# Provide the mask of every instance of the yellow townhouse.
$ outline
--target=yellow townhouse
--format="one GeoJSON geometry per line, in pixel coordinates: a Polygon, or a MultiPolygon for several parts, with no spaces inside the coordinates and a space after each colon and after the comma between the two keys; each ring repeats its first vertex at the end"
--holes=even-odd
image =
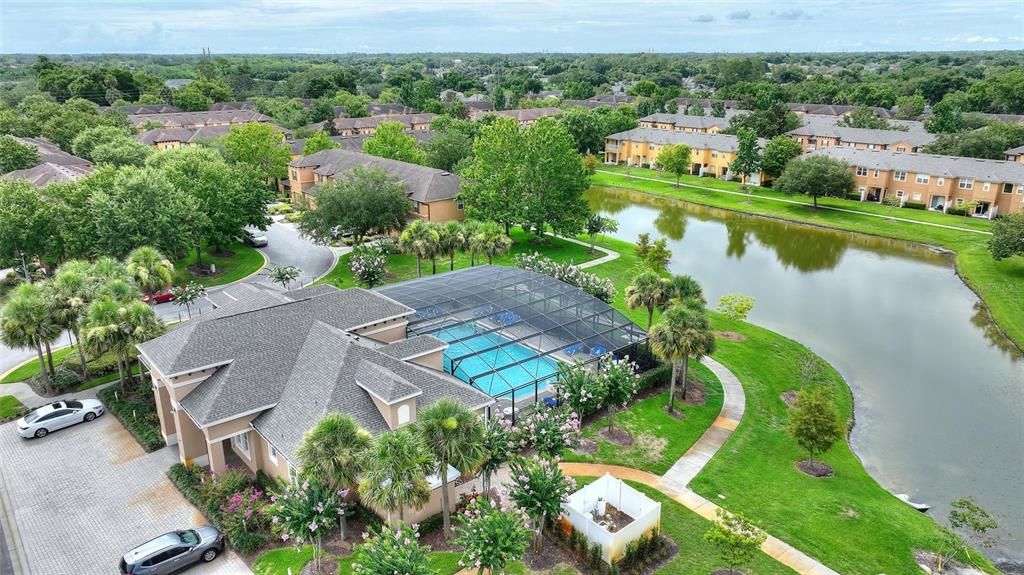
{"type": "Polygon", "coordinates": [[[144,131],[147,125],[152,126],[159,124],[165,128],[195,128],[211,126],[226,126],[250,123],[273,123],[273,119],[253,110],[222,110],[218,111],[164,113],[151,113],[128,115],[129,121],[138,133],[144,131]]]}
{"type": "Polygon", "coordinates": [[[935,140],[935,136],[922,130],[887,130],[845,127],[818,123],[810,123],[786,133],[798,141],[805,152],[837,146],[873,150],[893,150],[899,152],[919,152],[926,145],[935,140]]]}
{"type": "MultiPolygon", "coordinates": [[[[691,175],[710,176],[729,180],[735,176],[728,170],[735,158],[739,144],[737,136],[723,134],[699,133],[641,127],[607,136],[604,154],[606,163],[645,167],[654,167],[659,152],[669,145],[685,144],[691,148],[691,175]]],[[[762,174],[750,175],[748,182],[757,186],[765,180],[762,174]]],[[[759,138],[758,145],[762,147],[768,142],[759,138]]]]}
{"type": "Polygon", "coordinates": [[[521,126],[528,126],[533,124],[539,119],[543,117],[552,117],[560,114],[563,110],[559,108],[549,107],[542,107],[540,108],[532,108],[494,111],[482,110],[470,110],[469,114],[471,119],[479,119],[485,116],[490,115],[513,118],[521,126]]]}
{"type": "Polygon", "coordinates": [[[1018,147],[1007,150],[1004,152],[1006,161],[1009,161],[1021,163],[1024,163],[1024,146],[1018,146],[1018,147]]]}
{"type": "Polygon", "coordinates": [[[822,155],[846,161],[854,173],[858,192],[862,201],[908,203],[923,204],[928,210],[945,211],[954,206],[972,205],[971,216],[992,218],[997,215],[1024,211],[1024,164],[1015,162],[884,150],[871,150],[843,147],[832,147],[814,151],[809,155],[822,155]]]}
{"type": "Polygon", "coordinates": [[[410,203],[410,217],[432,222],[444,222],[464,219],[464,205],[458,197],[461,181],[458,175],[432,168],[338,148],[319,152],[289,162],[289,183],[292,202],[308,205],[314,205],[318,185],[332,181],[337,175],[351,170],[358,166],[379,168],[395,176],[405,185],[410,203]]]}
{"type": "Polygon", "coordinates": [[[644,117],[639,120],[639,127],[698,133],[718,133],[729,126],[729,117],[699,116],[682,114],[656,113],[644,117]]]}

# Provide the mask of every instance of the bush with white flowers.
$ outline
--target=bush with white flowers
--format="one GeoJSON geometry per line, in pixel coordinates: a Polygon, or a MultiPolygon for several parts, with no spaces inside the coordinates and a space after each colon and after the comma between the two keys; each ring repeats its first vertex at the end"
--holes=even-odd
{"type": "Polygon", "coordinates": [[[531,254],[519,254],[514,259],[514,266],[550,276],[579,288],[583,291],[609,304],[615,298],[616,288],[611,280],[584,271],[580,268],[569,263],[558,263],[535,252],[531,254]]]}
{"type": "Polygon", "coordinates": [[[308,544],[313,547],[313,558],[316,570],[320,570],[320,560],[323,554],[321,542],[323,536],[339,525],[341,514],[344,510],[340,494],[307,479],[303,483],[289,485],[282,494],[272,497],[270,510],[272,531],[284,541],[298,547],[308,544]]]}
{"type": "Polygon", "coordinates": [[[388,259],[387,253],[379,247],[371,245],[363,245],[355,248],[349,257],[349,267],[356,280],[362,287],[371,288],[382,284],[387,271],[386,267],[388,259]]]}
{"type": "Polygon", "coordinates": [[[378,530],[373,530],[369,533],[364,533],[364,543],[357,548],[352,566],[355,575],[433,575],[427,563],[429,548],[418,544],[419,533],[416,527],[400,523],[394,527],[383,526],[378,530]]]}
{"type": "Polygon", "coordinates": [[[580,421],[577,413],[565,408],[547,408],[539,404],[536,410],[518,419],[515,424],[514,431],[521,449],[532,448],[541,456],[547,458],[559,457],[564,449],[578,447],[580,440],[580,421]]]}
{"type": "Polygon", "coordinates": [[[459,517],[460,524],[456,529],[457,538],[454,543],[463,548],[463,555],[459,562],[460,567],[476,570],[479,575],[487,572],[493,575],[502,575],[507,565],[511,562],[524,556],[532,534],[527,525],[528,517],[524,511],[516,508],[503,509],[492,499],[477,497],[459,517]]]}
{"type": "Polygon", "coordinates": [[[540,550],[543,544],[542,532],[549,520],[561,516],[562,505],[568,501],[568,497],[576,488],[575,480],[563,474],[556,459],[547,459],[539,457],[527,458],[517,457],[510,462],[511,483],[506,485],[508,496],[517,507],[525,512],[530,519],[534,533],[535,549],[540,550]]]}

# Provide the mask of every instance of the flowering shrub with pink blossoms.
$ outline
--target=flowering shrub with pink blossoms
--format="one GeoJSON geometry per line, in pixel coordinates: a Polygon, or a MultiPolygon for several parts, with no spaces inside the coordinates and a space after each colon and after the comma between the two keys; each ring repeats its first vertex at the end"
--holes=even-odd
{"type": "Polygon", "coordinates": [[[580,421],[578,416],[575,412],[565,408],[548,408],[538,405],[535,411],[517,419],[514,431],[520,449],[532,448],[541,456],[547,458],[558,457],[564,449],[578,447],[580,440],[580,421]]]}
{"type": "Polygon", "coordinates": [[[383,526],[379,529],[363,534],[364,542],[357,549],[352,567],[356,575],[396,574],[403,575],[433,575],[427,563],[429,548],[422,546],[418,543],[419,534],[416,526],[410,526],[400,522],[396,527],[383,526]]]}
{"type": "Polygon", "coordinates": [[[340,494],[317,483],[307,480],[302,483],[289,485],[281,495],[271,497],[270,519],[273,532],[283,541],[299,547],[309,543],[313,549],[313,558],[316,570],[320,570],[320,560],[323,555],[321,540],[323,536],[339,525],[340,516],[343,511],[340,494]]]}
{"type": "Polygon", "coordinates": [[[463,548],[463,555],[459,562],[460,567],[476,570],[479,575],[489,572],[494,575],[501,575],[509,563],[523,557],[531,537],[531,531],[527,526],[530,517],[522,510],[514,507],[503,509],[493,500],[482,496],[475,499],[459,517],[460,526],[456,528],[455,544],[463,548]]]}

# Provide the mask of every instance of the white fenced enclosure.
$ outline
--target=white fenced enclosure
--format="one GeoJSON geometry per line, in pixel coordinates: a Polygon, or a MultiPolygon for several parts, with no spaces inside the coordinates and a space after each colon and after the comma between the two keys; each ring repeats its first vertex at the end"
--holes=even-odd
{"type": "Polygon", "coordinates": [[[591,544],[601,545],[603,561],[610,564],[623,556],[627,544],[660,527],[661,505],[619,479],[607,474],[572,494],[563,508],[566,517],[574,529],[582,533],[591,544]]]}

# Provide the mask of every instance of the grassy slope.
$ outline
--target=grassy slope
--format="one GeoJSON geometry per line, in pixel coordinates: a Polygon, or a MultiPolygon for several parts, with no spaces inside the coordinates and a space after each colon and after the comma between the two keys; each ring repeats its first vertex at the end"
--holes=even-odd
{"type": "MultiPolygon", "coordinates": [[[[958,273],[984,300],[1001,329],[1019,346],[1024,347],[1024,256],[995,262],[986,249],[987,235],[922,225],[830,210],[814,210],[806,204],[798,205],[770,201],[762,198],[785,196],[769,190],[755,189],[756,195],[737,196],[684,187],[676,188],[671,183],[629,179],[624,176],[598,173],[592,178],[593,184],[628,188],[696,203],[787,220],[935,245],[957,252],[956,262],[958,273]]],[[[991,229],[992,222],[919,210],[903,209],[826,197],[819,204],[986,231],[991,229]]],[[[738,184],[706,178],[688,178],[684,182],[731,191],[739,191],[738,184]]],[[[663,174],[647,170],[632,169],[631,174],[663,178],[663,174]]],[[[809,199],[797,197],[791,198],[810,203],[809,199]]]]}
{"type": "Polygon", "coordinates": [[[236,242],[226,248],[234,253],[231,257],[214,256],[207,253],[203,253],[203,264],[216,264],[217,274],[210,276],[198,276],[190,272],[187,267],[196,263],[196,255],[193,249],[186,257],[174,262],[175,268],[174,284],[180,284],[194,281],[206,287],[221,285],[234,282],[244,278],[260,270],[264,265],[265,261],[263,255],[257,250],[240,243],[236,242]]]}
{"type": "Polygon", "coordinates": [[[15,396],[0,396],[0,421],[4,421],[14,416],[22,411],[25,407],[15,396]]]}
{"type": "MultiPolygon", "coordinates": [[[[743,383],[747,402],[746,413],[736,433],[691,485],[696,491],[729,510],[744,513],[772,533],[842,573],[911,573],[918,569],[910,556],[914,549],[935,547],[939,534],[938,524],[894,498],[869,476],[844,440],[824,457],[837,471],[837,477],[823,481],[806,477],[792,466],[802,455],[795,443],[785,434],[785,408],[779,394],[794,387],[794,376],[800,357],[809,351],[803,346],[770,331],[745,323],[730,322],[712,311],[715,330],[737,331],[749,338],[742,343],[719,339],[715,358],[730,368],[743,383]]],[[[633,275],[636,261],[631,243],[605,238],[602,245],[621,251],[622,257],[589,270],[613,279],[619,291],[614,305],[642,326],[646,320],[645,310],[626,310],[620,294],[633,275]]],[[[829,367],[829,375],[837,391],[835,401],[844,418],[852,417],[852,396],[839,374],[829,367]]]]}
{"type": "MultiPolygon", "coordinates": [[[[547,238],[544,243],[535,242],[535,236],[514,228],[510,233],[514,243],[508,254],[493,261],[497,265],[511,265],[514,257],[519,254],[537,252],[560,262],[567,261],[582,263],[600,257],[603,253],[588,254],[588,247],[555,238],[547,238]]],[[[417,274],[417,264],[415,256],[407,254],[397,254],[389,256],[388,270],[392,276],[387,279],[386,284],[415,278],[417,274]]],[[[317,282],[333,285],[342,288],[357,286],[348,265],[349,255],[347,254],[340,258],[338,263],[332,271],[317,282]]],[[[466,254],[458,254],[455,259],[455,269],[470,267],[470,257],[466,254]]],[[[449,271],[449,261],[447,257],[437,259],[437,273],[449,271]]],[[[422,261],[422,269],[424,276],[431,273],[431,261],[422,261]]],[[[486,258],[481,262],[478,257],[476,265],[486,264],[486,258]]]]}
{"type": "MultiPolygon", "coordinates": [[[[644,399],[633,404],[625,411],[615,415],[615,425],[626,429],[633,435],[634,443],[631,447],[624,447],[598,439],[599,451],[589,455],[566,450],[563,457],[564,461],[600,462],[637,468],[657,474],[663,474],[681,457],[715,420],[721,408],[723,397],[720,383],[713,373],[701,364],[691,361],[688,379],[702,381],[708,393],[705,403],[697,407],[676,402],[686,415],[683,421],[668,415],[665,410],[668,398],[667,391],[644,399]],[[665,444],[659,444],[659,440],[665,440],[665,444]]],[[[597,438],[596,432],[606,427],[607,419],[603,418],[584,428],[584,436],[591,439],[597,438]]]]}
{"type": "MultiPolygon", "coordinates": [[[[14,369],[1,380],[0,384],[5,384],[24,381],[40,373],[38,358],[32,358],[14,369]]],[[[75,348],[72,346],[63,348],[52,351],[54,366],[58,365],[63,358],[74,352],[75,348]]]]}

